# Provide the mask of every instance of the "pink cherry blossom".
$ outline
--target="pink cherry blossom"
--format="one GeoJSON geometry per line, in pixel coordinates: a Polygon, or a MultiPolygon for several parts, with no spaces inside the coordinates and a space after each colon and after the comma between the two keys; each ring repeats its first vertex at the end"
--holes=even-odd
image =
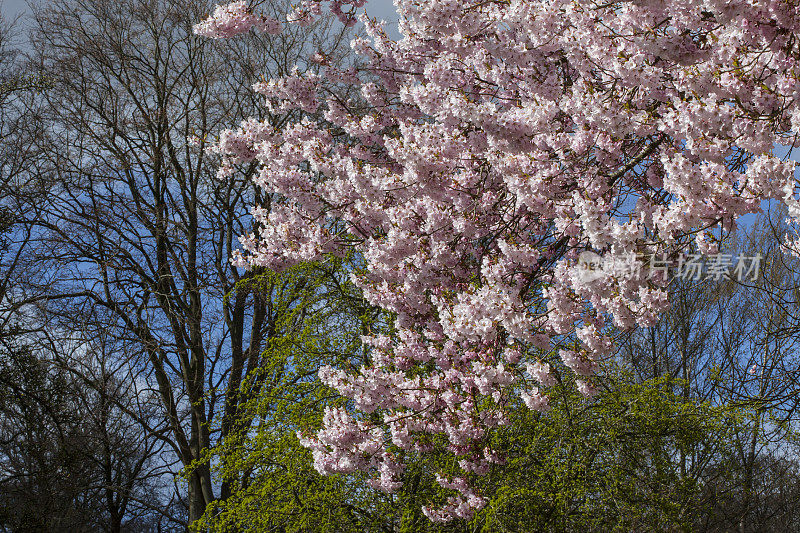
{"type": "Polygon", "coordinates": [[[576,380],[576,385],[579,392],[586,397],[590,398],[596,395],[598,391],[590,382],[582,380],[576,380]]]}
{"type": "MultiPolygon", "coordinates": [[[[540,412],[549,408],[548,390],[565,371],[576,374],[578,391],[589,397],[597,392],[591,379],[614,348],[610,329],[652,325],[668,307],[665,276],[649,276],[645,257],[680,257],[691,245],[710,253],[718,248],[719,229],[731,229],[739,217],[759,212],[763,200],[783,201],[794,219],[800,219],[794,164],[776,155],[775,144],[796,145],[800,128],[800,68],[795,41],[800,28],[800,10],[795,0],[552,0],[548,1],[396,0],[402,39],[392,40],[378,23],[362,15],[368,38],[356,38],[351,45],[363,58],[358,67],[339,69],[315,57],[320,73],[295,71],[255,86],[274,113],[296,110],[297,119],[278,132],[253,119],[222,135],[216,149],[224,155],[222,173],[250,160],[259,166],[256,185],[283,198],[268,211],[255,210],[259,233],[245,236],[233,259],[243,266],[276,268],[354,250],[363,266],[351,275],[367,302],[396,316],[392,336],[364,336],[370,360],[357,370],[322,368],[319,378],[351,400],[354,410],[328,410],[318,433],[301,436],[321,473],[370,471],[377,489],[395,491],[402,481],[403,461],[389,450],[425,453],[432,435],[443,437],[461,474],[437,479],[452,494],[442,507],[425,506],[425,514],[437,522],[469,517],[488,501],[477,489],[490,461],[485,453],[494,430],[508,422],[506,407],[519,401],[540,412]],[[348,101],[335,88],[345,83],[359,85],[359,93],[348,101]],[[587,269],[581,258],[597,258],[597,268],[587,269]]],[[[308,0],[298,3],[286,19],[304,25],[323,15],[324,5],[345,24],[353,24],[364,0],[308,0]]],[[[196,32],[213,37],[232,35],[255,26],[257,17],[237,1],[198,26],[196,32]]],[[[800,251],[796,235],[785,244],[800,251]]]]}
{"type": "Polygon", "coordinates": [[[199,35],[212,38],[220,38],[231,37],[245,32],[254,27],[262,31],[272,34],[281,33],[281,23],[272,17],[262,17],[253,15],[249,12],[245,1],[236,1],[223,6],[217,5],[212,15],[202,22],[194,26],[194,32],[199,35]]]}

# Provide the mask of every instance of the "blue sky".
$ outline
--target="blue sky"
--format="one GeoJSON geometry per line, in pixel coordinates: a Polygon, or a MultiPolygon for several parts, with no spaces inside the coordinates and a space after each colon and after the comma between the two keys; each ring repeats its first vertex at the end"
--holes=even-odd
{"type": "Polygon", "coordinates": [[[370,16],[387,22],[386,28],[389,36],[394,39],[399,39],[400,37],[397,24],[398,20],[395,7],[393,4],[392,0],[369,0],[367,10],[370,16]]]}
{"type": "Polygon", "coordinates": [[[10,19],[17,15],[17,14],[21,14],[27,11],[27,4],[26,0],[0,0],[0,4],[2,7],[2,12],[5,17],[10,19]]]}
{"type": "Polygon", "coordinates": [[[397,22],[396,10],[391,0],[369,0],[367,10],[370,15],[377,18],[381,18],[389,22],[397,22]]]}

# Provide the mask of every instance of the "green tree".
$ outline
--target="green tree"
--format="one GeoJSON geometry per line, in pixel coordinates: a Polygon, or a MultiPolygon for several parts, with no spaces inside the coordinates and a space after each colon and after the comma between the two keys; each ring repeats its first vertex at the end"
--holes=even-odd
{"type": "MultiPolygon", "coordinates": [[[[295,379],[316,367],[310,358],[282,376],[285,383],[272,388],[272,394],[283,397],[282,403],[264,396],[251,405],[260,422],[257,430],[212,450],[220,456],[217,472],[220,478],[241,479],[244,471],[249,482],[237,486],[228,502],[220,503],[197,524],[200,531],[230,531],[335,532],[432,532],[625,531],[691,531],[714,510],[713,496],[703,485],[709,480],[724,477],[731,458],[730,438],[741,420],[733,410],[685,400],[674,392],[675,383],[664,377],[638,384],[630,374],[614,371],[597,397],[588,402],[574,393],[574,383],[557,387],[551,399],[551,411],[537,414],[520,404],[513,408],[511,422],[492,445],[506,460],[476,482],[491,503],[471,521],[436,525],[423,516],[420,502],[449,496],[434,482],[432,472],[449,470],[443,456],[432,451],[413,458],[404,474],[404,486],[394,496],[373,492],[359,476],[321,476],[313,470],[310,453],[300,446],[294,432],[319,423],[322,404],[339,400],[316,381],[295,379]]],[[[282,370],[290,349],[288,344],[270,356],[282,370]]],[[[309,347],[317,346],[322,332],[317,330],[303,341],[309,347]]]]}
{"type": "Polygon", "coordinates": [[[202,520],[194,524],[197,530],[226,531],[232,527],[257,531],[335,531],[347,526],[356,531],[371,519],[370,509],[357,505],[358,493],[367,490],[362,480],[320,476],[313,468],[311,454],[300,446],[296,433],[316,428],[321,422],[324,406],[342,401],[321,383],[316,375],[322,365],[336,365],[354,368],[365,356],[359,337],[384,325],[381,315],[365,303],[348,279],[352,261],[331,259],[327,262],[300,266],[281,273],[269,271],[240,283],[227,298],[233,298],[242,290],[258,294],[268,291],[277,316],[281,318],[262,353],[260,367],[249,372],[239,391],[247,398],[221,444],[207,451],[206,459],[215,465],[217,481],[229,487],[230,496],[211,505],[202,520]]]}
{"type": "Polygon", "coordinates": [[[509,461],[497,474],[494,489],[496,495],[485,513],[484,531],[694,531],[696,522],[711,511],[713,501],[704,494],[703,480],[724,474],[731,459],[730,436],[738,421],[736,413],[728,409],[685,400],[674,392],[675,384],[665,377],[636,384],[628,374],[615,372],[597,397],[587,403],[568,389],[559,391],[548,414],[535,414],[518,408],[505,436],[509,461]]]}

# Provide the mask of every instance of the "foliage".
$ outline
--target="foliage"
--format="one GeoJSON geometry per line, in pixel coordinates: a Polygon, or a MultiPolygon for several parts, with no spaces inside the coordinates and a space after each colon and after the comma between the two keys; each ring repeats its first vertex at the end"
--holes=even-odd
{"type": "Polygon", "coordinates": [[[283,272],[264,271],[246,282],[248,291],[258,292],[269,286],[273,296],[271,302],[286,324],[276,325],[280,335],[273,335],[261,355],[261,366],[249,374],[239,392],[250,399],[240,409],[236,427],[219,446],[208,450],[209,457],[216,458],[216,471],[220,480],[232,484],[230,497],[215,502],[195,526],[198,530],[245,526],[260,531],[297,531],[325,529],[334,530],[341,524],[362,522],[363,517],[353,515],[358,509],[349,504],[352,481],[341,477],[324,478],[313,470],[309,452],[300,446],[296,433],[309,431],[320,425],[323,406],[343,404],[338,395],[320,383],[317,374],[321,365],[333,362],[343,366],[353,366],[364,360],[358,337],[384,325],[381,315],[365,304],[348,279],[348,271],[354,267],[351,260],[333,260],[328,262],[300,265],[283,272]]]}
{"type": "Polygon", "coordinates": [[[730,436],[740,424],[740,417],[730,410],[685,401],[674,393],[677,384],[664,378],[636,385],[628,374],[620,373],[589,403],[569,385],[555,388],[550,411],[536,414],[520,403],[512,409],[510,423],[491,444],[504,459],[476,482],[486,494],[492,494],[486,507],[469,521],[460,520],[444,525],[431,524],[422,513],[423,502],[441,500],[448,496],[436,482],[434,472],[454,470],[445,453],[432,453],[403,458],[409,463],[402,488],[390,496],[371,490],[364,475],[323,476],[313,470],[309,451],[302,447],[294,433],[297,428],[314,427],[322,421],[317,405],[327,393],[319,384],[309,383],[305,392],[275,411],[273,399],[262,399],[255,408],[263,419],[258,431],[241,441],[230,442],[213,451],[221,454],[219,476],[238,479],[247,471],[248,484],[238,486],[228,501],[218,503],[196,526],[198,531],[226,531],[231,525],[242,531],[331,532],[452,532],[601,531],[694,531],[695,525],[710,516],[715,503],[704,484],[723,481],[731,461],[730,436]]]}
{"type": "Polygon", "coordinates": [[[89,388],[71,372],[58,367],[56,361],[30,346],[15,346],[6,334],[0,356],[0,528],[14,532],[73,531],[77,532],[100,531],[115,533],[122,531],[176,530],[164,527],[162,517],[168,510],[168,504],[163,497],[163,470],[154,457],[164,450],[158,441],[141,435],[141,429],[125,414],[139,405],[124,385],[107,373],[102,373],[96,388],[89,388]]]}
{"type": "Polygon", "coordinates": [[[638,384],[630,381],[630,376],[618,374],[605,390],[588,403],[568,391],[563,391],[550,412],[544,415],[517,410],[515,420],[509,428],[510,455],[514,457],[500,472],[495,496],[487,508],[486,531],[694,531],[694,521],[709,515],[713,502],[704,495],[704,483],[725,472],[731,459],[730,439],[739,417],[731,410],[683,400],[675,394],[675,384],[664,378],[638,384]]]}

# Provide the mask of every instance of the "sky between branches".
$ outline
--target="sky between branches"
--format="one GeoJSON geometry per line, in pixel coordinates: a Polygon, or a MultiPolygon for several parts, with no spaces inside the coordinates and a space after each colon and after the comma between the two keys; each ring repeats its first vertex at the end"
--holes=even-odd
{"type": "MultiPolygon", "coordinates": [[[[398,37],[397,28],[397,17],[395,8],[391,0],[369,0],[367,10],[370,15],[376,18],[386,20],[390,35],[394,37],[398,37]]],[[[0,0],[0,10],[6,20],[12,20],[19,15],[25,15],[29,13],[28,0],[0,0]]],[[[216,0],[220,3],[226,3],[225,0],[216,0]]]]}

